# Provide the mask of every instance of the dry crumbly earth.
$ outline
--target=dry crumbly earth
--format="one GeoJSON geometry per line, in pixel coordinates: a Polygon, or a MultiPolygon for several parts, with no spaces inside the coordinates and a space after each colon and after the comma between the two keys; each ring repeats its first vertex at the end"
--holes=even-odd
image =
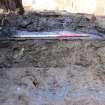
{"type": "Polygon", "coordinates": [[[0,44],[0,105],[105,105],[105,53],[104,55],[105,49],[105,41],[95,41],[83,40],[71,41],[43,40],[30,40],[24,41],[26,40],[22,41],[1,41],[0,44]]]}
{"type": "MultiPolygon", "coordinates": [[[[0,105],[105,105],[105,47],[105,41],[91,40],[70,40],[72,41],[64,40],[14,40],[16,41],[10,40],[2,40],[0,43],[0,105]]],[[[103,23],[96,25],[94,18],[91,19],[81,15],[80,14],[76,15],[69,15],[58,16],[58,14],[45,15],[41,14],[31,14],[20,16],[12,16],[14,15],[7,16],[3,21],[3,14],[0,18],[0,35],[10,36],[10,35],[14,34],[16,30],[41,31],[49,31],[57,29],[63,29],[80,31],[97,33],[100,35],[104,35],[105,28],[103,23]]]]}

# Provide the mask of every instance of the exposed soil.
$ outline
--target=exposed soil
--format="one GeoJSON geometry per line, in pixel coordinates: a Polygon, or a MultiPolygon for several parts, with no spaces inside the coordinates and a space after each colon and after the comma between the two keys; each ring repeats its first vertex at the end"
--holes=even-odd
{"type": "Polygon", "coordinates": [[[71,41],[37,40],[28,40],[26,41],[7,41],[1,42],[0,51],[0,101],[1,105],[15,105],[13,104],[20,105],[65,105],[104,105],[105,103],[105,83],[105,70],[104,72],[105,66],[104,67],[105,61],[105,56],[104,52],[105,48],[105,42],[103,41],[87,41],[85,40],[71,41]]]}
{"type": "MultiPolygon", "coordinates": [[[[104,35],[105,27],[103,26],[99,26],[97,22],[97,25],[96,23],[99,17],[95,17],[94,15],[80,14],[73,14],[65,12],[62,12],[60,13],[52,11],[52,12],[47,11],[45,12],[41,12],[25,13],[25,14],[21,16],[14,14],[1,15],[0,18],[0,33],[0,37],[9,37],[15,34],[17,30],[31,31],[29,32],[35,31],[39,32],[48,31],[65,30],[71,31],[69,30],[81,32],[92,33],[99,35],[104,35]]],[[[100,22],[103,23],[105,22],[100,22]]]]}
{"type": "MultiPolygon", "coordinates": [[[[3,40],[5,41],[0,41],[0,105],[105,105],[105,48],[105,41],[87,40],[74,40],[70,41],[64,40],[23,40],[19,41],[19,40],[12,41],[8,40],[3,40]]],[[[10,31],[5,32],[10,32],[9,35],[10,35],[18,29],[20,30],[39,31],[47,31],[58,28],[58,25],[62,26],[61,28],[68,28],[69,25],[69,30],[77,30],[81,31],[86,30],[84,31],[91,30],[88,32],[93,32],[100,33],[94,28],[95,24],[92,20],[87,18],[83,16],[83,23],[86,22],[86,24],[82,24],[80,25],[76,23],[71,21],[71,16],[52,16],[44,16],[40,22],[41,15],[37,14],[38,21],[35,20],[35,15],[30,17],[30,18],[25,16],[25,18],[27,21],[21,24],[24,21],[22,16],[17,17],[15,16],[5,17],[13,24],[5,25],[10,31]],[[41,24],[38,29],[32,25],[36,23],[31,21],[35,21],[41,24]],[[50,21],[55,24],[45,24],[45,20],[50,21]],[[61,24],[64,24],[66,18],[68,22],[64,25],[68,25],[63,27],[61,24]],[[43,25],[49,25],[46,29],[43,25]],[[55,25],[56,19],[58,23],[55,25]],[[14,29],[11,31],[11,26],[14,29]],[[21,22],[16,22],[20,20],[21,22]],[[72,24],[69,23],[72,22],[72,24]]],[[[72,15],[73,19],[76,21],[78,16],[76,14],[75,19],[72,15]]],[[[1,30],[7,29],[2,26],[1,30]]]]}

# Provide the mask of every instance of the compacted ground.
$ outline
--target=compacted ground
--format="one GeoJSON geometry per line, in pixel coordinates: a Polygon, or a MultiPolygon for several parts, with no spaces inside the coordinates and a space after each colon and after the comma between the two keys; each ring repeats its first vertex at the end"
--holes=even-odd
{"type": "MultiPolygon", "coordinates": [[[[81,40],[76,40],[19,40],[1,40],[0,43],[0,105],[105,105],[105,41],[93,40],[81,40]]],[[[92,17],[78,14],[74,15],[62,15],[54,14],[50,12],[50,15],[41,13],[36,13],[26,14],[22,16],[10,15],[3,17],[3,14],[0,18],[0,36],[10,36],[14,34],[16,30],[37,31],[51,31],[59,29],[78,31],[95,33],[99,35],[104,35],[104,25],[98,25],[95,23],[96,19],[93,15],[92,17]]]]}

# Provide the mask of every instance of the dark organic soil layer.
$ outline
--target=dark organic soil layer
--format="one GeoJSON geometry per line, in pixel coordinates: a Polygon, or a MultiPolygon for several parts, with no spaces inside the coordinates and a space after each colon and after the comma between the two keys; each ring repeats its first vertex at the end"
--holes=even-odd
{"type": "Polygon", "coordinates": [[[82,14],[74,14],[63,12],[65,13],[48,12],[34,12],[32,13],[25,13],[25,14],[21,16],[21,15],[12,14],[2,15],[0,17],[0,37],[4,37],[4,36],[6,37],[14,35],[16,32],[16,30],[19,30],[32,31],[30,32],[35,31],[40,32],[44,31],[48,31],[63,30],[69,30],[82,32],[93,33],[100,35],[102,35],[101,30],[103,29],[100,29],[96,26],[95,21],[96,21],[96,17],[92,15],[82,14]]]}

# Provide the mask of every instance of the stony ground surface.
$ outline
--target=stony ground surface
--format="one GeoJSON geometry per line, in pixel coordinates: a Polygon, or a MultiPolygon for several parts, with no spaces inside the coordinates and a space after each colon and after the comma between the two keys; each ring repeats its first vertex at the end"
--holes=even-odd
{"type": "Polygon", "coordinates": [[[105,53],[104,55],[105,49],[105,41],[97,41],[81,40],[73,41],[41,40],[30,40],[24,41],[26,40],[22,41],[1,41],[0,44],[0,105],[105,105],[105,53]]]}

